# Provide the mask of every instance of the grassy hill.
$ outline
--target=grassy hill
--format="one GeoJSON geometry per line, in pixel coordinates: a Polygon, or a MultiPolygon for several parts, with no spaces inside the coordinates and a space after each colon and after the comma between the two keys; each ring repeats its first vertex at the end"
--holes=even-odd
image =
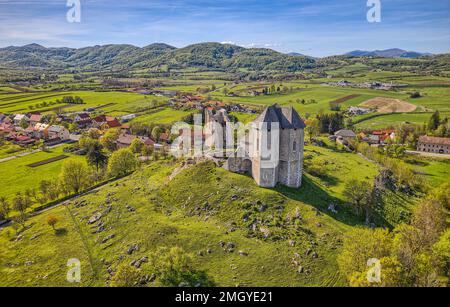
{"type": "MultiPolygon", "coordinates": [[[[305,154],[307,160],[325,164],[328,174],[323,178],[305,174],[300,190],[281,187],[274,189],[258,188],[251,177],[230,173],[210,162],[202,162],[195,165],[183,165],[179,162],[159,161],[143,167],[131,176],[109,184],[78,199],[52,209],[29,219],[26,230],[16,237],[14,228],[8,227],[0,231],[0,286],[24,285],[44,286],[53,285],[72,286],[65,280],[67,259],[76,258],[82,262],[82,286],[108,286],[110,275],[107,270],[114,270],[122,263],[128,264],[147,255],[161,246],[179,246],[192,256],[194,268],[206,273],[217,286],[334,286],[345,285],[336,261],[345,232],[362,222],[343,201],[342,191],[345,183],[352,178],[370,181],[377,175],[377,166],[357,155],[325,147],[307,146],[305,154]],[[60,219],[55,231],[45,223],[50,214],[60,219]],[[88,220],[101,212],[100,221],[90,224],[88,220]],[[134,244],[140,245],[138,250],[129,255],[127,251],[134,244]],[[330,203],[336,204],[337,214],[327,210],[330,203]]],[[[140,269],[143,273],[152,274],[145,262],[140,269]]]]}

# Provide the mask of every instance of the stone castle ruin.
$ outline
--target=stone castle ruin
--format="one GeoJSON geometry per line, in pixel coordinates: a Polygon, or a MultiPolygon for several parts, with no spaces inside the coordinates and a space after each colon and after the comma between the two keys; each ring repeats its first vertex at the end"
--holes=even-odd
{"type": "MultiPolygon", "coordinates": [[[[276,104],[265,109],[261,115],[253,122],[251,132],[245,135],[245,140],[241,141],[233,155],[229,157],[224,166],[227,170],[238,173],[245,173],[251,175],[259,186],[270,188],[280,184],[290,187],[297,188],[301,186],[301,181],[303,169],[304,133],[305,124],[296,111],[291,107],[281,107],[276,104]]],[[[209,119],[221,123],[225,123],[229,121],[226,117],[226,113],[219,111],[214,117],[209,114],[209,119]]]]}

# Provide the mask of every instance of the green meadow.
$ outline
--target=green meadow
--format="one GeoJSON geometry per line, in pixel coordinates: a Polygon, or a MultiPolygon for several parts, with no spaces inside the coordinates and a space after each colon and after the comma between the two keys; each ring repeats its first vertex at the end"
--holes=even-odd
{"type": "Polygon", "coordinates": [[[86,159],[83,157],[69,154],[63,152],[64,145],[48,150],[44,152],[40,152],[31,154],[4,162],[0,162],[0,168],[2,172],[2,176],[0,178],[0,196],[4,196],[11,200],[17,192],[23,192],[29,189],[38,189],[39,187],[40,181],[53,179],[57,178],[61,170],[62,164],[69,159],[86,159]],[[67,155],[69,158],[47,164],[32,168],[27,165],[49,159],[62,155],[67,155]]]}
{"type": "Polygon", "coordinates": [[[151,106],[153,102],[163,102],[167,99],[163,97],[147,96],[135,93],[119,92],[73,91],[75,92],[57,92],[35,93],[25,93],[0,95],[0,112],[7,113],[23,113],[33,111],[38,111],[56,109],[60,109],[65,112],[76,111],[81,111],[86,108],[100,108],[101,110],[113,115],[122,115],[138,111],[143,108],[147,108],[151,106]],[[60,103],[44,107],[36,107],[36,104],[40,104],[44,102],[53,102],[65,96],[80,96],[86,103],[78,105],[72,105],[60,103]],[[34,106],[32,110],[28,107],[34,106]]]}
{"type": "Polygon", "coordinates": [[[184,118],[194,112],[192,111],[175,110],[170,108],[163,108],[154,112],[148,112],[147,114],[143,114],[135,118],[130,122],[150,123],[166,125],[172,124],[179,121],[183,121],[184,118]]]}

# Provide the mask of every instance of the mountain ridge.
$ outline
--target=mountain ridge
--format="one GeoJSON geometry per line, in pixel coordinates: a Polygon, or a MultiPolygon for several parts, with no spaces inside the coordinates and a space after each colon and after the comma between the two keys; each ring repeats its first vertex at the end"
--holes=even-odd
{"type": "Polygon", "coordinates": [[[344,54],[344,55],[351,56],[368,56],[377,57],[398,58],[416,58],[424,56],[429,56],[433,54],[428,53],[424,53],[413,51],[409,51],[398,48],[390,48],[392,49],[378,50],[369,51],[363,50],[355,50],[344,54]]]}

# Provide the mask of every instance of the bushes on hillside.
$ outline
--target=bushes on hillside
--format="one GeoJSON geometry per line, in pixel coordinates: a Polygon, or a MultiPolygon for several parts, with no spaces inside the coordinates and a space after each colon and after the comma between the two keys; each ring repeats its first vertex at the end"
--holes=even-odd
{"type": "Polygon", "coordinates": [[[108,173],[113,177],[119,177],[128,174],[136,169],[139,163],[139,162],[133,153],[127,148],[123,148],[113,153],[110,158],[108,164],[108,173]]]}
{"type": "Polygon", "coordinates": [[[448,264],[450,260],[450,231],[445,231],[447,214],[439,203],[431,201],[426,201],[421,203],[414,213],[411,224],[402,224],[395,228],[393,232],[383,229],[356,228],[348,232],[345,237],[342,251],[338,258],[338,264],[351,286],[446,286],[449,282],[449,275],[448,264]],[[368,276],[376,273],[371,265],[377,261],[381,265],[379,272],[380,281],[369,280],[368,276]]]}

